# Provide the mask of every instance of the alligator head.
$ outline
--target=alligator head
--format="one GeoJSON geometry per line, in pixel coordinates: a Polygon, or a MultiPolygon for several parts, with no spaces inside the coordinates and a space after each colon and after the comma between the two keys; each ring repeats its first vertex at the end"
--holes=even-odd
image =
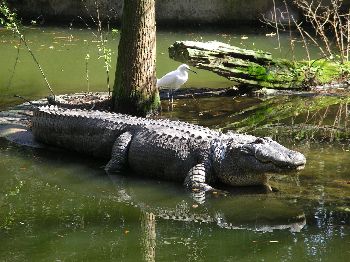
{"type": "Polygon", "coordinates": [[[299,170],[304,168],[306,161],[304,155],[298,152],[290,150],[270,138],[260,138],[252,136],[236,134],[230,134],[221,148],[220,167],[217,175],[220,181],[226,184],[243,186],[246,185],[266,185],[272,174],[299,170]]]}

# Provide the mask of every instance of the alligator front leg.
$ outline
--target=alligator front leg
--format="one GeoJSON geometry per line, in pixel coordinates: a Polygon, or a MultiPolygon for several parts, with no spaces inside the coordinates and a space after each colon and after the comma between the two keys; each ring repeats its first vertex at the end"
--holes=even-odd
{"type": "Polygon", "coordinates": [[[206,183],[206,178],[208,173],[208,169],[206,165],[204,163],[200,163],[191,168],[187,175],[185,179],[184,184],[187,188],[194,190],[207,191],[212,191],[213,189],[211,186],[206,183]]]}
{"type": "Polygon", "coordinates": [[[125,132],[118,137],[115,142],[112,149],[110,161],[106,164],[105,170],[107,173],[120,171],[127,163],[127,156],[130,143],[132,138],[132,134],[129,132],[125,132]]]}

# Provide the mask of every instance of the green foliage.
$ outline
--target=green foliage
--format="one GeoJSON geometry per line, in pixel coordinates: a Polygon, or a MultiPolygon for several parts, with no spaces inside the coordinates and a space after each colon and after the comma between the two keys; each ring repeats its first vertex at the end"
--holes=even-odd
{"type": "Polygon", "coordinates": [[[115,28],[114,27],[111,31],[112,35],[115,36],[119,33],[119,30],[115,28]]]}
{"type": "Polygon", "coordinates": [[[20,22],[18,21],[16,13],[12,12],[5,1],[4,1],[0,3],[0,22],[5,28],[14,32],[15,33],[20,34],[19,28],[20,22]]]}
{"type": "Polygon", "coordinates": [[[98,50],[100,55],[99,55],[98,59],[103,59],[104,62],[104,66],[107,72],[109,72],[111,67],[112,55],[112,51],[109,47],[108,49],[105,44],[106,44],[107,40],[102,40],[106,43],[100,45],[99,43],[97,46],[98,50]]]}
{"type": "Polygon", "coordinates": [[[260,65],[256,64],[252,64],[248,69],[248,71],[249,75],[254,76],[256,76],[257,79],[262,80],[266,80],[267,72],[266,68],[260,65]]]}

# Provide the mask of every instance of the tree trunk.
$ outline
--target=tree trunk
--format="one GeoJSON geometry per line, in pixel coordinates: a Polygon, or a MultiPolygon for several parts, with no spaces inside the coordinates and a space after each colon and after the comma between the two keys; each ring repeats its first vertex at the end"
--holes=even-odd
{"type": "Polygon", "coordinates": [[[346,73],[350,68],[350,63],[342,64],[332,61],[328,61],[323,59],[312,61],[291,61],[284,59],[274,59],[270,53],[259,51],[245,49],[218,42],[211,42],[177,41],[169,49],[169,56],[174,60],[187,63],[195,67],[212,71],[233,81],[240,87],[253,87],[260,88],[262,87],[280,89],[306,89],[312,86],[339,83],[344,82],[346,85],[347,77],[346,73]]]}
{"type": "Polygon", "coordinates": [[[159,93],[156,87],[155,61],[156,51],[156,37],[155,14],[155,0],[126,0],[124,3],[120,42],[118,49],[118,56],[112,100],[113,102],[113,111],[135,115],[144,116],[154,111],[159,109],[160,105],[159,93]]]}

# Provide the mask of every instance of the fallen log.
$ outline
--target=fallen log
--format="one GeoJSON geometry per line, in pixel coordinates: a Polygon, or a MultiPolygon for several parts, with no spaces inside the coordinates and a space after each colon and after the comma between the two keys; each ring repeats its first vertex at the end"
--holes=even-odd
{"type": "Polygon", "coordinates": [[[169,57],[177,61],[189,64],[198,68],[208,70],[235,82],[239,87],[243,87],[247,86],[251,87],[281,89],[307,89],[312,86],[318,86],[326,84],[341,83],[348,85],[347,80],[350,70],[350,63],[341,63],[323,59],[311,61],[291,61],[284,59],[274,59],[270,53],[258,50],[253,50],[245,49],[214,41],[210,42],[178,41],[169,47],[169,57]]]}

